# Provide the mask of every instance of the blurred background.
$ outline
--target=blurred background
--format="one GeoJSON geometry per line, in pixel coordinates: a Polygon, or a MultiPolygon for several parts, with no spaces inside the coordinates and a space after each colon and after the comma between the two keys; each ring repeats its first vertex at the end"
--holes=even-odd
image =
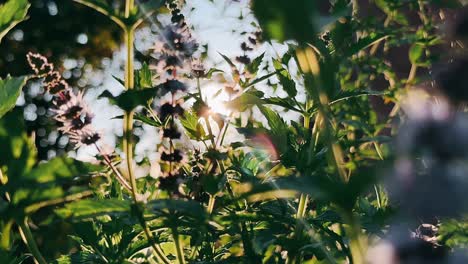
{"type": "MultiPolygon", "coordinates": [[[[124,56],[122,44],[123,39],[118,27],[102,15],[73,1],[41,0],[31,0],[29,19],[19,25],[7,35],[0,45],[0,77],[8,75],[17,76],[31,74],[25,55],[30,51],[44,54],[62,72],[64,77],[74,88],[85,91],[86,99],[96,116],[95,126],[105,135],[105,142],[112,147],[118,144],[117,138],[121,135],[121,122],[112,118],[122,114],[118,108],[108,103],[107,99],[96,98],[106,89],[115,95],[124,89],[114,77],[123,79],[124,56]]],[[[240,43],[246,40],[245,33],[255,30],[254,19],[249,8],[249,1],[220,1],[196,0],[187,2],[183,11],[193,29],[193,33],[200,45],[206,64],[213,66],[223,62],[219,52],[233,58],[241,53],[240,43]]],[[[93,148],[81,148],[77,154],[69,145],[67,137],[62,135],[55,128],[55,122],[50,117],[48,106],[51,98],[44,94],[40,82],[29,82],[17,104],[22,107],[29,132],[35,131],[36,141],[40,160],[46,160],[66,152],[71,155],[87,160],[95,154],[93,148]]],[[[161,14],[148,19],[136,32],[136,59],[148,58],[151,46],[155,43],[157,34],[160,29],[160,22],[170,21],[169,14],[161,14]]],[[[151,154],[156,146],[156,138],[150,136],[141,140],[136,149],[138,161],[146,154],[151,154]]],[[[209,97],[220,89],[209,84],[203,87],[209,97]]],[[[276,50],[268,49],[271,54],[278,52],[283,53],[287,48],[283,45],[275,44],[276,50]]],[[[136,136],[144,135],[143,128],[136,128],[136,136]]],[[[265,51],[266,47],[261,47],[253,52],[259,54],[265,51]]],[[[141,67],[141,63],[137,62],[135,68],[141,67]]],[[[113,1],[117,7],[121,1],[113,1]]],[[[145,2],[136,0],[137,4],[145,2]]],[[[219,65],[220,69],[227,66],[219,65]]]]}

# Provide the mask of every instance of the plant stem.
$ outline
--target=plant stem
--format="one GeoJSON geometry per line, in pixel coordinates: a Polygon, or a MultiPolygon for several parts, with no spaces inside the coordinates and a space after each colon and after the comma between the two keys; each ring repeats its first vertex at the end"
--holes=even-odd
{"type": "Polygon", "coordinates": [[[186,262],[185,263],[184,253],[180,242],[180,238],[178,232],[177,227],[173,227],[172,230],[172,232],[174,243],[176,254],[177,260],[179,264],[185,264],[186,262]]]}
{"type": "Polygon", "coordinates": [[[46,260],[44,258],[40,252],[37,245],[35,241],[32,233],[27,222],[27,218],[23,218],[25,219],[21,222],[18,222],[20,235],[21,235],[26,245],[32,254],[34,258],[35,263],[43,264],[47,264],[46,260]]]}
{"type": "Polygon", "coordinates": [[[64,204],[62,203],[70,202],[88,197],[93,195],[94,193],[91,191],[83,191],[83,192],[72,194],[59,198],[43,201],[29,205],[29,206],[25,207],[24,211],[27,215],[33,213],[42,208],[54,205],[64,204]]]}
{"type": "Polygon", "coordinates": [[[126,0],[125,9],[125,16],[127,19],[130,15],[131,10],[134,8],[134,0],[126,0]]]}
{"type": "Polygon", "coordinates": [[[112,163],[112,162],[107,155],[108,154],[105,154],[97,144],[94,144],[99,153],[103,156],[105,162],[113,172],[115,175],[118,182],[131,193],[132,189],[128,182],[126,180],[112,163]]]}
{"type": "Polygon", "coordinates": [[[197,78],[197,89],[199,94],[200,100],[204,101],[203,100],[202,95],[200,82],[200,78],[197,78]]]}
{"type": "Polygon", "coordinates": [[[312,99],[318,110],[317,118],[322,118],[323,122],[323,134],[325,138],[324,140],[332,154],[329,161],[337,171],[338,175],[342,182],[348,182],[348,178],[342,165],[343,163],[342,151],[340,146],[336,142],[336,141],[333,125],[335,121],[331,113],[328,96],[321,88],[320,76],[319,59],[315,51],[310,47],[306,47],[300,48],[296,51],[296,59],[300,70],[304,75],[305,84],[308,96],[312,99]]]}
{"type": "MultiPolygon", "coordinates": [[[[305,217],[307,210],[307,205],[309,198],[308,194],[301,193],[298,204],[298,207],[296,213],[296,221],[297,221],[295,229],[295,236],[298,240],[302,234],[303,230],[303,218],[305,217]]],[[[303,115],[304,121],[304,128],[308,129],[309,131],[310,127],[310,117],[308,114],[308,112],[310,108],[311,102],[310,104],[309,96],[307,96],[305,106],[305,114],[303,115]]],[[[288,263],[293,263],[294,261],[294,256],[288,256],[288,263]]],[[[295,259],[300,258],[300,254],[297,254],[295,259]]],[[[300,259],[297,260],[300,261],[300,259]]]]}
{"type": "MultiPolygon", "coordinates": [[[[124,129],[123,150],[126,156],[126,161],[128,176],[130,180],[130,184],[132,193],[132,197],[135,204],[137,214],[145,234],[152,247],[161,261],[166,264],[170,264],[170,262],[165,255],[163,250],[156,243],[148,227],[144,218],[143,213],[138,204],[139,203],[138,199],[136,179],[133,170],[133,111],[126,111],[124,114],[124,129]]],[[[128,90],[134,89],[134,49],[133,51],[134,43],[134,30],[133,26],[126,25],[128,26],[124,29],[125,37],[125,42],[127,53],[127,58],[125,68],[125,88],[128,90]]],[[[134,0],[126,0],[125,11],[125,17],[128,18],[134,7],[134,0]]]]}
{"type": "MultiPolygon", "coordinates": [[[[124,130],[123,149],[125,154],[128,177],[129,177],[132,191],[132,195],[135,202],[137,202],[137,197],[136,180],[133,171],[133,111],[126,111],[124,114],[124,130]]],[[[125,31],[125,38],[127,53],[127,58],[125,68],[125,89],[130,90],[134,88],[134,63],[133,65],[134,53],[133,49],[134,43],[134,29],[128,27],[125,31]]],[[[129,10],[133,9],[133,0],[126,0],[126,5],[125,10],[126,18],[129,14],[129,10]]]]}
{"type": "Polygon", "coordinates": [[[348,236],[350,240],[349,244],[350,244],[349,248],[351,253],[352,258],[351,259],[352,263],[357,264],[364,263],[365,257],[365,251],[366,251],[365,247],[366,243],[363,241],[363,237],[361,235],[361,229],[360,225],[357,221],[352,212],[342,212],[341,215],[345,223],[347,223],[345,229],[348,236]]]}
{"type": "MultiPolygon", "coordinates": [[[[405,91],[407,91],[411,84],[414,80],[416,77],[418,66],[412,63],[408,77],[406,81],[405,87],[405,91]]],[[[389,114],[389,120],[392,120],[398,113],[400,109],[400,104],[396,102],[393,108],[389,114]]]]}
{"type": "Polygon", "coordinates": [[[3,175],[1,168],[0,170],[0,184],[2,185],[7,183],[6,180],[6,179],[3,175]]]}
{"type": "Polygon", "coordinates": [[[142,214],[140,210],[139,213],[141,217],[140,218],[140,224],[141,224],[146,237],[151,245],[151,246],[156,253],[157,258],[163,263],[165,264],[169,264],[171,263],[169,259],[165,256],[164,252],[161,247],[157,244],[152,235],[151,231],[147,225],[145,220],[144,219],[142,214]]]}
{"type": "Polygon", "coordinates": [[[209,214],[212,214],[214,208],[216,197],[216,195],[210,195],[209,202],[208,201],[208,206],[207,210],[209,214]]]}
{"type": "MultiPolygon", "coordinates": [[[[206,116],[204,117],[209,134],[211,143],[213,148],[215,149],[216,147],[216,143],[214,139],[214,134],[213,134],[211,125],[209,120],[209,116],[206,116]]],[[[205,104],[207,104],[206,103],[203,98],[202,95],[200,82],[200,78],[197,78],[197,88],[200,100],[205,104]]]]}

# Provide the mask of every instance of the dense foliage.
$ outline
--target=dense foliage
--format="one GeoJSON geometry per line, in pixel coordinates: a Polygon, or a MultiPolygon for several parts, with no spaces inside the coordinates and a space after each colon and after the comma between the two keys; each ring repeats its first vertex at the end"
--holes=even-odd
{"type": "MultiPolygon", "coordinates": [[[[123,123],[121,142],[113,148],[104,143],[103,138],[114,136],[100,133],[94,126],[97,116],[74,83],[64,76],[58,60],[31,51],[24,54],[29,75],[0,78],[0,263],[355,263],[467,263],[466,249],[468,238],[466,192],[468,188],[467,150],[468,118],[464,112],[468,96],[465,90],[468,71],[466,22],[468,18],[464,1],[379,0],[367,1],[251,0],[248,8],[255,19],[241,36],[241,54],[232,58],[222,54],[223,66],[209,68],[206,47],[193,36],[193,28],[184,13],[184,1],[148,1],[74,0],[108,18],[109,29],[102,31],[113,35],[117,28],[121,33],[126,53],[124,77],[113,76],[123,88],[118,96],[106,90],[99,96],[121,109],[122,115],[113,117],[123,123]],[[35,132],[29,133],[23,121],[23,109],[15,105],[26,83],[41,84],[42,97],[48,108],[43,117],[54,121],[56,131],[76,148],[92,149],[96,159],[86,162],[61,153],[45,161],[36,148],[35,132]],[[157,32],[152,48],[135,56],[135,30],[147,25],[157,32]],[[141,138],[141,130],[158,138],[152,158],[135,159],[135,146],[141,138]],[[257,52],[260,48],[274,52],[257,52]]],[[[27,0],[10,0],[0,7],[0,41],[12,28],[25,19],[30,6],[27,0]]]]}

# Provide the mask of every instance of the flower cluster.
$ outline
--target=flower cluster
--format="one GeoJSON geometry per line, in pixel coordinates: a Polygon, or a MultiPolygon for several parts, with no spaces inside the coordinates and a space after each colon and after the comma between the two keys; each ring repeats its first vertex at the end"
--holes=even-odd
{"type": "Polygon", "coordinates": [[[42,55],[29,52],[27,55],[27,59],[30,66],[37,78],[43,78],[44,82],[44,86],[48,92],[54,95],[53,100],[54,107],[52,110],[54,114],[54,119],[58,121],[61,125],[59,130],[69,136],[70,140],[77,148],[83,145],[93,145],[100,139],[100,135],[95,130],[91,124],[92,123],[93,115],[83,99],[83,93],[75,94],[66,81],[62,77],[60,73],[54,69],[54,65],[48,62],[47,58],[42,55]]]}
{"type": "Polygon", "coordinates": [[[156,64],[153,68],[157,71],[160,80],[159,91],[161,97],[168,96],[170,99],[161,103],[158,110],[159,116],[165,125],[161,132],[162,139],[160,149],[161,156],[160,157],[162,175],[159,179],[159,187],[178,194],[178,187],[185,177],[180,169],[185,160],[185,156],[182,150],[176,148],[177,141],[181,139],[182,134],[179,130],[176,119],[184,115],[183,100],[181,96],[187,89],[185,84],[179,80],[184,74],[188,74],[190,69],[193,76],[200,76],[204,75],[204,67],[192,63],[192,58],[198,46],[192,37],[183,15],[174,3],[168,4],[172,14],[172,23],[164,28],[157,42],[154,46],[154,57],[156,60],[156,64]]]}
{"type": "Polygon", "coordinates": [[[247,41],[242,42],[240,47],[243,52],[243,55],[239,56],[236,57],[236,61],[242,64],[247,65],[251,63],[251,59],[248,55],[248,51],[249,52],[253,51],[255,46],[259,44],[261,40],[261,34],[262,34],[260,30],[257,31],[248,35],[247,40],[247,41]]]}
{"type": "Polygon", "coordinates": [[[153,48],[154,52],[153,56],[156,60],[155,68],[161,80],[171,80],[176,79],[178,75],[188,73],[191,59],[198,46],[197,42],[193,38],[183,15],[174,3],[168,4],[172,14],[172,24],[166,26],[159,35],[159,39],[156,42],[153,48]]]}

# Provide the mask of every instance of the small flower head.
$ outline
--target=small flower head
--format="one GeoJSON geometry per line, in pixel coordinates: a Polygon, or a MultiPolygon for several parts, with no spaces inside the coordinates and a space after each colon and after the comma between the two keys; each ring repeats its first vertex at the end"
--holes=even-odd
{"type": "Polygon", "coordinates": [[[241,45],[241,49],[244,51],[251,51],[254,49],[250,47],[246,42],[242,42],[241,45]]]}
{"type": "Polygon", "coordinates": [[[184,83],[181,82],[177,80],[173,79],[174,80],[167,80],[159,86],[160,90],[163,95],[168,93],[175,94],[178,92],[185,92],[187,89],[184,83]]]}
{"type": "Polygon", "coordinates": [[[59,72],[55,71],[51,71],[45,76],[44,81],[44,83],[46,87],[47,87],[53,84],[54,83],[59,82],[61,80],[61,76],[59,72]]]}
{"type": "Polygon", "coordinates": [[[101,137],[99,133],[97,133],[91,125],[87,125],[80,130],[72,131],[69,134],[70,140],[75,146],[75,148],[78,148],[83,145],[92,145],[96,143],[100,140],[101,137]]]}
{"type": "Polygon", "coordinates": [[[200,59],[193,59],[191,65],[191,75],[196,78],[202,78],[206,76],[206,70],[203,64],[200,59]]]}
{"type": "Polygon", "coordinates": [[[236,61],[238,61],[238,62],[246,65],[251,63],[251,61],[250,57],[246,55],[241,55],[243,56],[238,56],[236,57],[236,61]]]}
{"type": "Polygon", "coordinates": [[[169,128],[164,128],[163,131],[163,137],[171,139],[180,139],[181,137],[181,132],[180,132],[175,124],[173,124],[168,127],[169,128]]]}
{"type": "Polygon", "coordinates": [[[54,105],[58,108],[63,105],[70,101],[71,97],[71,90],[67,88],[67,89],[64,90],[58,93],[57,94],[52,100],[54,105]]]}
{"type": "Polygon", "coordinates": [[[164,28],[160,36],[159,42],[155,46],[155,52],[166,53],[182,57],[191,57],[199,45],[196,42],[192,37],[187,27],[181,27],[177,25],[169,25],[164,28]]]}
{"type": "Polygon", "coordinates": [[[36,75],[41,76],[42,76],[49,73],[49,72],[53,70],[53,64],[49,63],[47,59],[47,58],[40,54],[34,53],[29,52],[27,55],[27,60],[30,66],[36,75]]]}
{"type": "Polygon", "coordinates": [[[171,152],[163,152],[161,155],[161,160],[167,162],[174,162],[178,163],[182,161],[184,157],[183,158],[183,154],[180,150],[176,149],[171,152]]]}
{"type": "Polygon", "coordinates": [[[65,92],[65,91],[69,90],[69,86],[67,82],[64,80],[60,80],[60,81],[52,83],[46,87],[51,94],[57,94],[61,92],[65,92]]]}
{"type": "Polygon", "coordinates": [[[91,145],[97,142],[101,136],[95,131],[91,125],[93,115],[87,106],[83,99],[83,93],[75,94],[70,88],[67,82],[63,80],[61,75],[58,71],[54,71],[54,68],[52,64],[48,63],[47,58],[39,54],[27,53],[27,59],[29,64],[37,76],[38,77],[44,78],[44,86],[47,90],[49,92],[54,95],[52,102],[55,107],[53,110],[54,114],[54,119],[58,121],[60,124],[59,130],[70,137],[71,142],[75,144],[77,148],[83,145],[91,145]]]}
{"type": "Polygon", "coordinates": [[[186,72],[188,67],[183,58],[179,57],[176,54],[160,53],[156,61],[156,65],[152,66],[156,71],[159,75],[159,77],[162,81],[167,80],[171,80],[176,78],[178,74],[186,72]]]}
{"type": "Polygon", "coordinates": [[[75,131],[83,129],[87,125],[91,124],[93,116],[90,112],[87,106],[84,102],[82,93],[76,95],[72,93],[69,101],[62,105],[56,110],[56,114],[55,119],[62,123],[62,127],[58,129],[66,132],[69,131],[75,131]]]}
{"type": "Polygon", "coordinates": [[[165,103],[160,107],[159,111],[161,120],[165,120],[170,116],[183,116],[184,112],[184,110],[181,105],[180,102],[176,102],[174,105],[170,103],[165,103]]]}

